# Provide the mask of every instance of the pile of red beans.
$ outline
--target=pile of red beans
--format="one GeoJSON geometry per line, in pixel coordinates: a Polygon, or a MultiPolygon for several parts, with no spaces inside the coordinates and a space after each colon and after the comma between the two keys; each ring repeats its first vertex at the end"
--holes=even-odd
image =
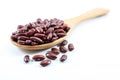
{"type": "Polygon", "coordinates": [[[60,53],[63,53],[59,60],[60,60],[60,62],[64,62],[67,59],[67,55],[65,54],[68,50],[70,51],[74,50],[74,47],[72,43],[70,43],[68,44],[68,41],[66,40],[63,41],[62,43],[59,44],[59,46],[58,46],[59,48],[51,48],[51,50],[47,52],[46,53],[45,55],[42,55],[41,54],[39,55],[37,54],[37,55],[32,56],[32,59],[30,59],[30,56],[29,55],[25,55],[24,60],[25,63],[29,63],[31,60],[34,60],[34,61],[40,61],[40,65],[44,67],[50,64],[51,63],[51,60],[56,60],[57,58],[60,53]],[[67,45],[67,48],[66,48],[66,45],[67,45]],[[67,44],[68,44],[68,45],[67,44]]]}
{"type": "Polygon", "coordinates": [[[34,22],[24,25],[18,25],[17,31],[13,32],[11,36],[11,39],[16,42],[22,45],[29,45],[31,46],[43,44],[47,43],[52,42],[60,38],[65,36],[68,31],[69,31],[70,27],[67,26],[64,22],[64,21],[54,18],[55,19],[49,19],[51,20],[46,19],[42,21],[41,19],[38,19],[34,22]]]}

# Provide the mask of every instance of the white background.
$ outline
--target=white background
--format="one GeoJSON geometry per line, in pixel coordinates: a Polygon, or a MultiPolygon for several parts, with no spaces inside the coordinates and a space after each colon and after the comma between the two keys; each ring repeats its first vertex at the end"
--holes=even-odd
{"type": "Polygon", "coordinates": [[[120,80],[120,9],[119,11],[120,4],[119,0],[0,0],[0,80],[120,80]],[[65,19],[77,16],[85,12],[95,8],[106,8],[110,10],[109,14],[105,16],[86,21],[77,26],[76,27],[68,37],[67,40],[75,45],[75,50],[71,52],[65,53],[69,56],[66,62],[62,63],[59,62],[59,57],[57,60],[53,61],[52,60],[52,64],[44,68],[39,65],[39,62],[31,62],[28,64],[23,63],[23,58],[25,54],[30,54],[30,56],[32,56],[36,53],[37,54],[43,54],[47,51],[39,52],[41,51],[33,52],[25,51],[18,48],[12,45],[9,39],[12,32],[16,30],[17,25],[21,24],[25,24],[34,21],[39,17],[43,19],[48,18],[48,19],[53,18],[65,19]]]}

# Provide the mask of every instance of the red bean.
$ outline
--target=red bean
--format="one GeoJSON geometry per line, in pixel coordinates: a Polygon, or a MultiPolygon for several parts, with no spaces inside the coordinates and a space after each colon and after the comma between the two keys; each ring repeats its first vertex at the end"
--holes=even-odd
{"type": "Polygon", "coordinates": [[[51,62],[51,60],[44,60],[40,62],[40,64],[43,68],[44,67],[48,66],[51,62]]]}
{"type": "Polygon", "coordinates": [[[18,28],[16,29],[20,29],[24,27],[23,25],[18,25],[18,28]]]}
{"type": "Polygon", "coordinates": [[[27,63],[31,60],[30,59],[29,55],[25,55],[24,58],[24,62],[27,63]]]}
{"type": "Polygon", "coordinates": [[[53,37],[56,37],[57,36],[55,32],[52,33],[53,37]]]}
{"type": "Polygon", "coordinates": [[[41,55],[35,55],[31,58],[36,61],[41,61],[45,59],[45,56],[41,55]]]}
{"type": "Polygon", "coordinates": [[[37,27],[35,28],[38,33],[42,33],[43,31],[44,30],[40,27],[37,27]]]}
{"type": "Polygon", "coordinates": [[[66,32],[62,29],[58,29],[53,32],[57,33],[64,33],[66,32]]]}
{"type": "Polygon", "coordinates": [[[66,33],[57,33],[57,36],[60,37],[66,36],[66,33]]]}
{"type": "Polygon", "coordinates": [[[72,43],[71,42],[68,46],[69,51],[75,50],[74,49],[74,47],[72,43]]]}
{"type": "Polygon", "coordinates": [[[70,29],[70,27],[67,27],[64,29],[67,33],[70,29]]]}
{"type": "Polygon", "coordinates": [[[65,40],[59,44],[62,46],[63,46],[67,45],[68,41],[66,40],[65,40]]]}
{"type": "Polygon", "coordinates": [[[66,34],[69,30],[70,28],[63,22],[65,21],[60,20],[55,18],[50,20],[46,19],[42,21],[39,17],[35,22],[29,23],[25,25],[18,25],[18,27],[17,31],[14,32],[11,37],[12,40],[23,45],[29,45],[33,46],[34,45],[38,45],[40,44],[52,42],[62,37],[66,36],[66,34]],[[25,40],[25,44],[24,42],[25,40]],[[18,41],[19,40],[21,41],[18,41]]]}
{"type": "Polygon", "coordinates": [[[39,17],[36,21],[39,25],[42,21],[39,17]]]}
{"type": "Polygon", "coordinates": [[[41,38],[35,37],[30,37],[31,40],[38,43],[43,43],[43,40],[39,39],[41,38]]]}
{"type": "Polygon", "coordinates": [[[26,33],[16,33],[17,36],[26,36],[26,33]]]}
{"type": "Polygon", "coordinates": [[[54,37],[53,36],[52,41],[54,41],[58,39],[57,35],[56,37],[54,37]]]}
{"type": "Polygon", "coordinates": [[[55,48],[51,48],[51,50],[54,54],[58,55],[60,53],[59,49],[55,48]]]}
{"type": "Polygon", "coordinates": [[[21,28],[16,31],[19,33],[25,33],[27,31],[25,29],[21,28]]]}
{"type": "Polygon", "coordinates": [[[47,29],[49,30],[46,31],[46,34],[52,33],[54,30],[54,29],[55,28],[51,27],[47,29]]]}
{"type": "Polygon", "coordinates": [[[18,40],[17,42],[22,45],[25,45],[25,41],[21,40],[18,40]]]}
{"type": "Polygon", "coordinates": [[[27,40],[26,39],[25,44],[31,44],[33,42],[31,40],[27,40]]]}
{"type": "Polygon", "coordinates": [[[55,54],[50,51],[46,53],[46,57],[50,59],[55,60],[57,57],[55,54]]]}
{"type": "Polygon", "coordinates": [[[27,37],[28,35],[29,37],[34,35],[35,31],[35,29],[31,29],[26,33],[27,37]]]}
{"type": "Polygon", "coordinates": [[[18,40],[24,40],[22,41],[29,40],[29,37],[24,36],[20,36],[19,35],[18,40]]]}
{"type": "Polygon", "coordinates": [[[13,41],[17,41],[17,36],[16,35],[12,35],[11,38],[13,41]]]}
{"type": "Polygon", "coordinates": [[[45,37],[45,34],[35,33],[34,35],[35,37],[39,37],[40,38],[45,37]]]}
{"type": "Polygon", "coordinates": [[[36,42],[31,42],[31,44],[32,46],[37,45],[39,44],[36,42]]]}
{"type": "Polygon", "coordinates": [[[60,59],[61,62],[63,62],[67,59],[67,55],[62,55],[60,59]]]}
{"type": "Polygon", "coordinates": [[[59,49],[62,53],[66,53],[67,51],[67,50],[64,46],[60,46],[59,49]]]}
{"type": "Polygon", "coordinates": [[[51,40],[52,38],[52,33],[49,33],[47,36],[47,40],[51,40]]]}

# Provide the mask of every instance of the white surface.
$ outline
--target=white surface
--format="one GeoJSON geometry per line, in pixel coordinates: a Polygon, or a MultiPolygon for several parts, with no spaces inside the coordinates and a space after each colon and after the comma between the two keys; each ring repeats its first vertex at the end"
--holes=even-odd
{"type": "MultiPolygon", "coordinates": [[[[18,0],[0,0],[0,46],[0,80],[120,80],[120,19],[119,0],[58,0],[18,0]],[[25,64],[23,61],[23,56],[30,53],[31,57],[33,54],[31,53],[37,53],[39,54],[41,52],[33,52],[23,51],[19,49],[11,44],[9,39],[12,32],[15,31],[18,24],[25,24],[34,21],[39,17],[43,19],[46,18],[52,18],[56,17],[60,19],[64,19],[69,18],[80,15],[81,14],[96,7],[107,8],[111,11],[108,15],[98,18],[94,19],[84,22],[77,26],[69,36],[67,39],[70,42],[74,43],[75,47],[75,50],[67,53],[68,55],[68,60],[64,63],[60,63],[58,59],[52,62],[52,64],[47,67],[44,68],[39,66],[39,63],[35,63],[25,64]]],[[[44,53],[43,51],[41,54],[44,53]]]]}

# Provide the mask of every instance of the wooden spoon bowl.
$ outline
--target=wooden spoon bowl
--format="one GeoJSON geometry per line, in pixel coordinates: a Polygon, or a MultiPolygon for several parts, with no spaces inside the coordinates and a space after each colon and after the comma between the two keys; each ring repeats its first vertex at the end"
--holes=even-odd
{"type": "Polygon", "coordinates": [[[11,39],[11,42],[16,46],[22,49],[29,50],[40,50],[44,49],[49,48],[58,44],[62,42],[67,36],[71,31],[71,29],[72,31],[74,27],[81,22],[85,20],[86,20],[97,17],[107,14],[109,11],[110,10],[98,8],[96,9],[94,9],[83,14],[79,16],[69,19],[64,20],[64,23],[68,25],[70,28],[70,29],[67,33],[67,35],[52,42],[44,44],[32,46],[26,45],[21,45],[11,39]]]}

